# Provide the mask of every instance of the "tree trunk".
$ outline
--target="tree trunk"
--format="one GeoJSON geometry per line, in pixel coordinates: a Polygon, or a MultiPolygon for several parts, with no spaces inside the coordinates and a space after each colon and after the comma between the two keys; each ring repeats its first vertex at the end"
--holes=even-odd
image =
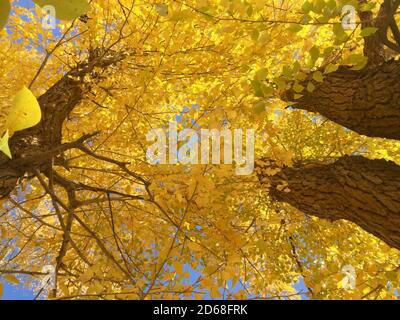
{"type": "MultiPolygon", "coordinates": [[[[381,5],[376,17],[369,11],[359,11],[362,30],[369,27],[377,27],[377,32],[364,38],[364,55],[368,57],[367,67],[360,71],[352,70],[348,67],[342,66],[335,72],[326,75],[322,83],[309,79],[304,84],[305,88],[308,81],[312,81],[316,89],[312,92],[304,90],[302,98],[294,100],[294,90],[289,90],[282,95],[282,100],[292,102],[295,107],[312,112],[316,112],[337,123],[360,134],[372,137],[378,137],[400,140],[400,61],[390,60],[386,62],[385,46],[395,54],[400,54],[400,33],[394,17],[400,3],[385,0],[381,5]],[[393,34],[395,43],[388,39],[389,28],[393,34]]],[[[359,0],[359,4],[366,4],[367,0],[359,0]]]]}
{"type": "MultiPolygon", "coordinates": [[[[117,63],[125,58],[126,54],[121,52],[120,53],[109,50],[99,49],[97,48],[91,51],[87,61],[79,64],[65,75],[42,95],[38,99],[42,114],[42,118],[40,123],[34,127],[17,132],[10,139],[9,144],[13,159],[8,159],[4,154],[0,153],[0,199],[6,197],[11,193],[25,173],[30,171],[34,168],[40,171],[46,170],[51,165],[51,159],[66,150],[68,144],[62,145],[62,127],[64,122],[72,111],[82,100],[85,94],[90,88],[84,79],[86,75],[92,75],[92,83],[96,82],[96,78],[92,73],[95,67],[105,69],[110,66],[117,63]]],[[[76,146],[76,143],[70,143],[71,147],[76,146]]],[[[82,142],[81,138],[78,142],[82,142]]]]}
{"type": "Polygon", "coordinates": [[[392,247],[400,249],[400,167],[391,161],[381,160],[372,160],[359,156],[345,156],[332,163],[326,164],[316,163],[299,165],[292,167],[285,167],[278,173],[271,177],[261,172],[259,176],[260,181],[269,185],[271,197],[275,200],[288,203],[305,213],[322,218],[332,220],[344,219],[353,222],[366,231],[374,235],[392,247]],[[281,187],[286,183],[289,190],[281,187]]]}
{"type": "MultiPolygon", "coordinates": [[[[344,219],[355,223],[368,232],[374,235],[393,247],[400,249],[400,167],[392,162],[383,160],[371,160],[358,157],[343,157],[330,164],[315,163],[306,165],[298,165],[292,168],[284,167],[281,172],[272,177],[259,173],[260,181],[268,180],[271,196],[276,200],[286,202],[304,212],[321,218],[333,220],[344,219]],[[288,190],[284,187],[287,182],[288,190]]],[[[400,35],[394,16],[400,3],[385,0],[374,19],[371,11],[359,11],[362,29],[374,26],[378,29],[376,33],[364,39],[364,53],[368,58],[368,66],[362,70],[353,70],[343,65],[335,72],[325,75],[322,83],[309,79],[302,85],[307,86],[308,81],[312,81],[315,86],[313,92],[304,91],[299,99],[294,99],[295,91],[289,90],[281,96],[284,101],[291,102],[294,107],[323,115],[330,120],[362,135],[400,140],[400,61],[392,60],[386,61],[385,47],[397,54],[400,52],[400,35]],[[392,31],[395,42],[388,39],[388,28],[392,31]]],[[[368,3],[364,0],[359,0],[360,3],[368,3]]]]}
{"type": "Polygon", "coordinates": [[[372,66],[360,71],[355,71],[345,67],[341,67],[335,72],[326,75],[322,83],[313,82],[317,88],[311,93],[305,90],[302,97],[298,100],[294,100],[294,92],[288,91],[281,98],[286,101],[295,101],[294,107],[312,112],[316,112],[337,123],[360,134],[372,137],[380,137],[400,140],[400,61],[391,60],[378,66],[372,66]]]}

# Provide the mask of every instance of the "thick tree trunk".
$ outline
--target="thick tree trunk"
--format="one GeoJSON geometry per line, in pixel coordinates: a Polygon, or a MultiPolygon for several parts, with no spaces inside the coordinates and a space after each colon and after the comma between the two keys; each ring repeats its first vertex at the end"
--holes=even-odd
{"type": "MultiPolygon", "coordinates": [[[[385,0],[381,5],[376,17],[369,11],[359,11],[359,15],[362,29],[373,27],[377,27],[377,32],[364,38],[364,53],[368,58],[367,67],[362,70],[358,71],[342,66],[335,72],[326,75],[322,83],[308,79],[303,86],[307,86],[307,81],[313,81],[316,88],[313,92],[303,91],[303,96],[295,101],[293,89],[282,94],[282,100],[293,102],[294,107],[312,112],[316,112],[337,123],[360,134],[373,137],[379,137],[400,140],[400,61],[391,60],[386,61],[385,47],[396,54],[400,53],[400,33],[394,17],[400,2],[396,1],[385,0]],[[395,43],[388,39],[388,32],[389,28],[393,34],[395,43]]],[[[359,0],[360,4],[368,3],[368,0],[359,0]]]]}
{"type": "MultiPolygon", "coordinates": [[[[343,219],[354,222],[368,232],[376,236],[391,246],[400,249],[400,167],[392,162],[381,160],[371,160],[361,157],[343,157],[330,164],[317,163],[286,168],[271,178],[260,173],[260,181],[268,180],[272,198],[288,203],[304,212],[318,217],[332,220],[343,219]],[[282,187],[288,183],[288,189],[282,187]]],[[[292,103],[296,108],[318,113],[335,122],[362,135],[400,140],[400,61],[393,60],[385,61],[385,47],[396,53],[400,53],[400,34],[394,17],[400,3],[385,0],[374,19],[372,12],[364,11],[359,12],[362,29],[375,26],[379,31],[364,39],[364,53],[368,58],[367,67],[360,71],[352,70],[348,67],[342,66],[335,72],[326,75],[321,83],[309,79],[305,81],[304,86],[311,80],[315,86],[314,92],[303,91],[300,99],[294,99],[295,91],[289,90],[283,94],[282,99],[292,103]],[[388,28],[392,32],[395,42],[388,39],[388,28]]],[[[359,0],[360,3],[366,3],[366,0],[359,0]]]]}
{"type": "Polygon", "coordinates": [[[372,160],[359,156],[350,157],[346,156],[339,159],[332,163],[326,164],[319,163],[298,165],[293,167],[284,167],[281,172],[271,177],[260,172],[259,177],[260,181],[269,185],[271,197],[276,200],[288,203],[305,213],[322,218],[332,220],[344,219],[353,222],[366,231],[374,235],[392,247],[400,249],[400,167],[392,162],[384,160],[372,160]],[[289,190],[281,188],[286,183],[289,190]]]}
{"type": "Polygon", "coordinates": [[[282,98],[287,101],[296,101],[292,104],[297,108],[312,112],[316,112],[337,123],[362,135],[394,139],[400,139],[400,61],[391,60],[378,66],[369,67],[360,71],[355,71],[345,67],[341,67],[337,71],[327,75],[322,83],[313,82],[317,88],[311,93],[305,90],[301,99],[295,100],[291,91],[285,93],[282,98]]]}
{"type": "MultiPolygon", "coordinates": [[[[39,104],[42,112],[42,118],[40,123],[34,127],[24,130],[15,133],[9,142],[10,148],[13,157],[10,161],[4,154],[0,153],[0,199],[9,195],[26,172],[30,171],[34,168],[40,171],[46,170],[50,165],[52,156],[56,156],[66,149],[61,145],[62,139],[62,127],[64,122],[73,109],[81,102],[88,87],[84,79],[86,75],[91,74],[95,67],[104,69],[120,61],[125,58],[126,54],[107,50],[95,49],[91,51],[88,61],[79,64],[65,75],[42,95],[38,99],[39,104]],[[54,154],[50,153],[54,149],[54,154]]],[[[96,81],[95,74],[92,78],[92,84],[96,81]]]]}

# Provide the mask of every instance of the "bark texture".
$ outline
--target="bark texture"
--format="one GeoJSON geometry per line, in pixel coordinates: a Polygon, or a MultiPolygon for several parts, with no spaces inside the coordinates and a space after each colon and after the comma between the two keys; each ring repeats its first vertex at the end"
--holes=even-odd
{"type": "Polygon", "coordinates": [[[372,137],[379,137],[393,139],[400,139],[400,61],[391,60],[378,66],[370,67],[360,71],[355,71],[345,67],[341,67],[337,71],[327,75],[322,83],[314,82],[316,88],[312,93],[308,92],[304,92],[304,96],[297,100],[293,98],[293,92],[287,92],[282,98],[287,101],[296,101],[294,107],[312,112],[316,112],[337,123],[360,134],[372,137]]]}
{"type": "Polygon", "coordinates": [[[391,161],[381,160],[372,160],[359,156],[345,156],[329,164],[312,163],[283,168],[281,172],[271,177],[259,172],[259,178],[262,183],[268,182],[271,197],[276,200],[290,204],[305,213],[325,219],[334,220],[342,219],[350,221],[356,224],[366,231],[374,235],[392,247],[400,249],[400,167],[391,161]],[[279,190],[285,181],[291,191],[279,190]]]}
{"type": "MultiPolygon", "coordinates": [[[[15,133],[10,140],[9,144],[13,159],[9,159],[4,155],[0,153],[0,199],[8,196],[13,190],[26,172],[30,172],[34,169],[40,172],[48,169],[51,163],[51,159],[57,156],[68,148],[76,146],[76,143],[66,144],[62,144],[62,127],[64,122],[73,109],[82,101],[86,92],[90,89],[90,85],[96,82],[96,74],[92,74],[95,67],[104,69],[123,60],[126,54],[118,53],[109,50],[93,49],[87,61],[79,64],[67,73],[41,96],[38,99],[42,113],[42,118],[40,123],[34,127],[24,130],[15,133]],[[91,84],[85,83],[85,76],[92,75],[92,80],[91,84]]],[[[76,142],[83,143],[82,139],[76,142]]]]}
{"type": "MultiPolygon", "coordinates": [[[[294,90],[290,90],[281,95],[284,101],[295,101],[295,107],[312,112],[316,112],[337,123],[360,134],[372,137],[377,137],[393,139],[400,139],[400,104],[399,100],[400,90],[400,61],[388,60],[389,57],[400,53],[400,32],[395,19],[396,13],[400,4],[400,0],[384,0],[375,17],[371,11],[358,11],[362,29],[373,27],[377,29],[376,33],[364,38],[364,55],[368,57],[368,64],[363,70],[357,71],[344,66],[340,67],[336,72],[326,75],[322,83],[313,81],[316,88],[313,92],[304,91],[300,99],[294,100],[294,90]],[[390,32],[393,40],[387,38],[390,32]]],[[[359,0],[360,5],[368,3],[368,0],[359,0]]],[[[313,80],[311,78],[303,84],[307,87],[307,82],[313,80]]]]}

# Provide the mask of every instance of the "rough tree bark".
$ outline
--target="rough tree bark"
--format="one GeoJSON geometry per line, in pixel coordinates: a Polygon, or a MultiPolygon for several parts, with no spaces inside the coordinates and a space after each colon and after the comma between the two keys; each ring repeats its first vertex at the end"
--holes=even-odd
{"type": "MultiPolygon", "coordinates": [[[[331,163],[312,163],[285,167],[278,173],[271,177],[259,170],[258,177],[262,183],[267,184],[272,198],[279,201],[288,203],[305,213],[325,219],[334,220],[343,219],[353,222],[366,231],[374,235],[392,247],[400,249],[400,167],[391,161],[381,160],[373,160],[358,156],[345,156],[331,163]],[[290,192],[279,186],[286,182],[290,192]]],[[[265,162],[264,166],[270,167],[271,163],[265,162]]]]}
{"type": "MultiPolygon", "coordinates": [[[[342,67],[335,72],[327,75],[322,83],[315,83],[315,89],[312,93],[307,92],[293,105],[297,108],[313,112],[316,112],[337,123],[360,134],[372,137],[378,137],[394,139],[400,139],[400,61],[396,61],[392,60],[375,67],[366,69],[359,71],[353,71],[346,67],[342,67]]],[[[294,100],[291,92],[285,96],[285,100],[294,100]]]]}
{"type": "MultiPolygon", "coordinates": [[[[378,29],[376,33],[364,39],[364,53],[368,58],[367,67],[362,70],[356,71],[344,66],[340,67],[337,71],[326,75],[322,84],[314,81],[315,89],[312,93],[304,90],[302,98],[295,100],[293,89],[282,94],[283,101],[291,101],[295,107],[312,112],[316,112],[337,123],[360,134],[372,137],[379,137],[393,139],[400,139],[400,61],[392,60],[386,61],[385,48],[396,53],[400,53],[400,33],[394,17],[399,6],[400,0],[385,0],[374,20],[372,12],[366,11],[359,12],[362,28],[374,27],[378,29]],[[388,39],[388,30],[392,33],[395,43],[388,39]]],[[[368,2],[365,0],[359,0],[360,4],[368,2]]]]}
{"type": "Polygon", "coordinates": [[[68,148],[76,147],[79,143],[83,143],[83,139],[70,143],[62,144],[62,127],[64,122],[70,113],[82,100],[85,94],[90,88],[90,84],[84,82],[85,75],[91,75],[94,83],[96,80],[96,74],[92,74],[95,67],[104,69],[124,59],[125,54],[107,50],[93,49],[87,61],[79,64],[67,73],[41,96],[38,99],[42,113],[42,118],[40,123],[34,127],[24,130],[15,133],[9,143],[13,159],[9,159],[3,154],[0,155],[0,199],[8,196],[27,172],[32,172],[32,169],[42,172],[48,169],[51,164],[52,159],[60,154],[68,148]]]}
{"type": "Polygon", "coordinates": [[[378,137],[394,139],[400,139],[400,61],[391,60],[380,65],[367,68],[360,71],[351,70],[346,67],[341,67],[335,72],[327,75],[322,83],[314,83],[316,88],[312,93],[306,91],[299,100],[294,100],[293,96],[293,92],[288,92],[282,98],[287,101],[296,101],[294,107],[312,112],[316,112],[337,123],[360,134],[372,137],[378,137]]]}
{"type": "MultiPolygon", "coordinates": [[[[275,176],[270,177],[260,173],[259,178],[262,183],[268,181],[271,197],[278,201],[286,202],[304,212],[318,217],[331,220],[344,219],[355,223],[368,232],[382,240],[392,247],[400,249],[400,167],[392,162],[384,160],[372,160],[357,156],[351,157],[345,156],[329,164],[317,163],[298,165],[291,168],[285,167],[275,176]],[[284,184],[288,185],[290,192],[281,189],[284,184]]],[[[400,0],[385,0],[374,20],[371,12],[359,12],[362,28],[377,27],[378,31],[372,36],[365,38],[364,53],[369,58],[367,67],[360,71],[356,71],[344,66],[340,67],[336,72],[326,75],[322,83],[315,82],[315,91],[306,93],[294,104],[297,108],[318,113],[335,122],[363,135],[400,140],[400,61],[393,59],[386,61],[384,47],[400,54],[400,34],[394,16],[400,4],[400,0]],[[390,29],[394,42],[387,38],[390,29]]],[[[294,92],[286,91],[281,98],[286,101],[294,101],[294,92]]],[[[360,0],[364,4],[366,0],[360,0]]]]}

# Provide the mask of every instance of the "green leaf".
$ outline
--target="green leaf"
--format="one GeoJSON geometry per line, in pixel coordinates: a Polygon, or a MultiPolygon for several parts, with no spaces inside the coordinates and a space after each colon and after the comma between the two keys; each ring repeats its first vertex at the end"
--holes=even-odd
{"type": "Polygon", "coordinates": [[[311,3],[308,0],[304,2],[301,8],[302,13],[308,14],[312,9],[313,7],[311,3]]]}
{"type": "Polygon", "coordinates": [[[312,19],[312,18],[309,14],[305,14],[301,17],[300,22],[303,26],[304,25],[308,24],[312,19]]]}
{"type": "Polygon", "coordinates": [[[274,88],[271,86],[267,86],[263,84],[262,83],[262,88],[264,95],[265,96],[267,97],[272,95],[274,92],[274,88]]]}
{"type": "Polygon", "coordinates": [[[254,104],[252,109],[254,113],[258,114],[264,112],[266,106],[264,101],[260,101],[254,104]]]}
{"type": "Polygon", "coordinates": [[[35,97],[29,89],[24,86],[16,95],[14,98],[12,106],[6,120],[6,127],[9,131],[10,135],[17,131],[23,130],[34,126],[40,122],[41,118],[41,110],[38,102],[35,97]]]}
{"type": "Polygon", "coordinates": [[[333,27],[333,32],[336,37],[335,44],[340,44],[344,42],[347,38],[347,35],[343,28],[341,24],[334,24],[333,27]]]}
{"type": "Polygon", "coordinates": [[[9,14],[11,8],[9,0],[0,0],[0,32],[7,23],[9,14]]]}
{"type": "Polygon", "coordinates": [[[365,58],[365,60],[355,65],[350,69],[353,70],[357,71],[362,69],[367,65],[368,59],[369,58],[365,58]]]}
{"type": "Polygon", "coordinates": [[[316,61],[319,57],[320,53],[319,48],[317,46],[313,46],[310,50],[309,53],[311,57],[312,63],[314,65],[316,61]]]}
{"type": "Polygon", "coordinates": [[[253,80],[252,82],[251,80],[251,85],[253,88],[255,92],[255,95],[258,97],[263,97],[264,95],[262,88],[262,84],[261,82],[257,80],[253,80]]]}
{"type": "Polygon", "coordinates": [[[265,68],[263,68],[261,69],[256,72],[255,79],[258,80],[265,80],[268,74],[268,70],[265,68]]]}
{"type": "Polygon", "coordinates": [[[289,66],[285,65],[284,67],[283,65],[282,74],[287,77],[291,77],[293,72],[293,71],[289,66]]]}
{"type": "Polygon", "coordinates": [[[86,13],[89,9],[89,5],[87,0],[33,0],[37,5],[41,7],[48,6],[54,6],[56,14],[56,18],[63,20],[72,20],[86,13]]]}
{"type": "Polygon", "coordinates": [[[3,137],[0,140],[0,151],[1,151],[5,154],[11,159],[12,158],[11,151],[10,151],[8,143],[9,139],[9,135],[8,130],[7,130],[3,137]]]}
{"type": "Polygon", "coordinates": [[[293,69],[292,71],[294,72],[291,72],[295,74],[299,72],[301,67],[299,62],[296,60],[293,65],[293,69]]]}
{"type": "Polygon", "coordinates": [[[296,79],[298,79],[300,81],[304,81],[306,79],[307,75],[303,72],[299,72],[296,77],[296,79]]]}
{"type": "Polygon", "coordinates": [[[336,1],[334,0],[329,0],[327,3],[327,8],[328,8],[333,11],[335,8],[336,10],[336,1]]]}
{"type": "Polygon", "coordinates": [[[372,27],[369,27],[362,29],[361,33],[359,34],[363,37],[367,37],[375,33],[378,29],[379,28],[372,27]]]}
{"type": "Polygon", "coordinates": [[[249,5],[246,11],[246,12],[249,18],[250,17],[251,17],[253,13],[253,6],[251,5],[249,5]]]}
{"type": "Polygon", "coordinates": [[[338,65],[330,64],[326,66],[324,73],[326,74],[334,72],[338,69],[338,65]]]}
{"type": "Polygon", "coordinates": [[[315,86],[312,82],[308,82],[307,87],[307,91],[312,92],[315,90],[315,86]]]}
{"type": "Polygon", "coordinates": [[[352,64],[356,64],[362,62],[364,58],[365,58],[363,54],[352,54],[347,57],[347,59],[348,63],[352,64]]]}
{"type": "Polygon", "coordinates": [[[347,63],[353,65],[352,70],[360,70],[364,68],[368,61],[368,60],[369,59],[362,54],[352,54],[347,57],[347,63]]]}
{"type": "Polygon", "coordinates": [[[293,86],[293,90],[298,93],[302,92],[304,89],[304,87],[298,83],[296,82],[293,86]]]}
{"type": "Polygon", "coordinates": [[[324,0],[315,0],[313,4],[313,11],[316,13],[322,13],[322,9],[325,7],[325,3],[324,0]]]}
{"type": "Polygon", "coordinates": [[[325,58],[331,55],[335,48],[333,47],[328,47],[324,49],[323,54],[322,54],[324,58],[325,58]]]}
{"type": "Polygon", "coordinates": [[[365,12],[370,11],[375,8],[376,4],[377,3],[369,2],[371,3],[367,3],[361,4],[360,9],[360,11],[365,12]]]}
{"type": "Polygon", "coordinates": [[[260,34],[258,30],[253,30],[250,32],[250,36],[253,41],[257,41],[259,38],[260,34]]]}
{"type": "Polygon", "coordinates": [[[302,31],[302,26],[300,24],[296,24],[292,23],[292,25],[291,23],[287,30],[293,33],[296,33],[300,31],[301,29],[302,31]]]}
{"type": "Polygon", "coordinates": [[[323,80],[323,76],[322,72],[318,71],[317,71],[313,73],[313,79],[318,82],[322,82],[323,80]]]}
{"type": "Polygon", "coordinates": [[[278,78],[274,80],[275,84],[276,84],[277,88],[281,90],[281,89],[285,89],[286,87],[286,82],[285,80],[281,78],[278,78]]]}

